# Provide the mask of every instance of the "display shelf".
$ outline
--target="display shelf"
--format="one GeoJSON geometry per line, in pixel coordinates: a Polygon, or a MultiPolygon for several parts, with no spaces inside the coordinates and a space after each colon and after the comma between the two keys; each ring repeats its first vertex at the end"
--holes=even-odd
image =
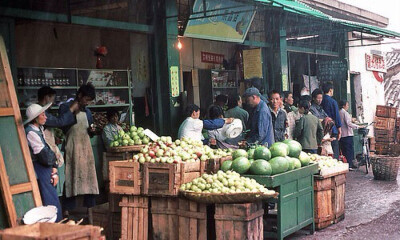
{"type": "Polygon", "coordinates": [[[103,105],[90,105],[86,107],[91,108],[99,108],[114,107],[128,107],[131,105],[129,104],[105,104],[103,105]]]}
{"type": "Polygon", "coordinates": [[[108,87],[95,87],[96,91],[98,88],[98,90],[102,90],[115,89],[129,89],[129,86],[110,86],[108,87]]]}
{"type": "MultiPolygon", "coordinates": [[[[59,106],[54,106],[49,109],[53,110],[58,110],[59,108],[59,106]]],[[[27,107],[20,107],[21,112],[22,111],[26,111],[27,107]]]]}
{"type": "MultiPolygon", "coordinates": [[[[41,88],[42,87],[44,86],[18,86],[17,89],[26,90],[37,90],[41,88]]],[[[67,89],[65,90],[73,89],[77,90],[78,89],[77,86],[49,86],[52,88],[57,90],[58,89],[67,89]]]]}
{"type": "Polygon", "coordinates": [[[237,89],[237,87],[213,87],[213,89],[237,89]]]}

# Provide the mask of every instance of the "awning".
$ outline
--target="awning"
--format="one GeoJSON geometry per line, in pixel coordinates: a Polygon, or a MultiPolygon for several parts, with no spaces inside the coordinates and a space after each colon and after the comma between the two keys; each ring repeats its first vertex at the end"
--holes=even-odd
{"type": "Polygon", "coordinates": [[[400,38],[400,33],[386,29],[366,24],[335,18],[331,16],[309,6],[303,3],[299,2],[295,0],[255,0],[255,1],[267,6],[270,6],[283,9],[285,11],[302,15],[307,16],[313,17],[324,20],[330,21],[341,25],[345,27],[350,31],[357,31],[370,34],[379,35],[385,37],[400,38]]]}

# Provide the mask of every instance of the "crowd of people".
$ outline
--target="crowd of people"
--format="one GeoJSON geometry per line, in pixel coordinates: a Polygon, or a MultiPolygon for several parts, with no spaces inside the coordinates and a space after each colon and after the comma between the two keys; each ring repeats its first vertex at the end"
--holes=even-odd
{"type": "Polygon", "coordinates": [[[187,106],[186,118],[179,128],[178,138],[188,138],[201,140],[206,144],[220,148],[237,148],[239,144],[244,141],[251,144],[257,144],[269,146],[276,142],[292,139],[299,141],[303,147],[303,151],[310,153],[317,153],[321,155],[330,155],[338,159],[341,152],[349,163],[350,170],[354,169],[353,129],[357,129],[358,125],[354,124],[348,111],[349,105],[347,101],[338,102],[333,98],[334,88],[332,83],[327,82],[322,85],[321,89],[315,89],[310,96],[308,91],[303,92],[296,102],[292,92],[281,92],[273,90],[266,96],[254,85],[246,89],[242,97],[236,93],[230,96],[218,95],[214,104],[208,107],[205,119],[200,121],[200,108],[193,104],[187,106]],[[235,119],[239,119],[242,124],[243,133],[235,139],[229,139],[223,133],[223,125],[232,123],[235,119]]]}

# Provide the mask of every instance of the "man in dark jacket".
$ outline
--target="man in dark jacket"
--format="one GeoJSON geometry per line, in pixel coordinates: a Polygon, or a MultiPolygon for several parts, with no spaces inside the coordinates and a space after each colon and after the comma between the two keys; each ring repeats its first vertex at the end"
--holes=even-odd
{"type": "Polygon", "coordinates": [[[287,116],[285,111],[280,107],[282,102],[282,97],[281,95],[278,91],[274,90],[270,93],[270,103],[269,105],[272,117],[272,121],[274,130],[275,141],[281,141],[285,140],[286,129],[287,125],[287,116]]]}
{"type": "Polygon", "coordinates": [[[339,158],[339,145],[338,141],[340,140],[341,136],[341,121],[339,113],[339,109],[337,101],[332,98],[334,90],[333,88],[333,84],[331,82],[327,82],[323,84],[322,89],[324,93],[323,99],[321,105],[324,110],[329,117],[332,118],[335,123],[335,125],[332,129],[332,137],[336,138],[337,139],[331,142],[333,151],[334,153],[334,158],[337,159],[339,158]]]}

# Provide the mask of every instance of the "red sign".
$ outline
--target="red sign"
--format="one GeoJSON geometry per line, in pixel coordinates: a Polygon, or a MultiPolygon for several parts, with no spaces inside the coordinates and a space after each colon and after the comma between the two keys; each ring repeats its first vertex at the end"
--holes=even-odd
{"type": "Polygon", "coordinates": [[[387,72],[386,67],[385,60],[383,56],[376,55],[372,54],[365,54],[366,64],[366,69],[370,71],[384,72],[385,73],[387,72]]]}
{"type": "Polygon", "coordinates": [[[201,51],[201,62],[212,63],[218,64],[222,64],[223,63],[224,55],[222,54],[218,54],[206,52],[201,51]]]}

